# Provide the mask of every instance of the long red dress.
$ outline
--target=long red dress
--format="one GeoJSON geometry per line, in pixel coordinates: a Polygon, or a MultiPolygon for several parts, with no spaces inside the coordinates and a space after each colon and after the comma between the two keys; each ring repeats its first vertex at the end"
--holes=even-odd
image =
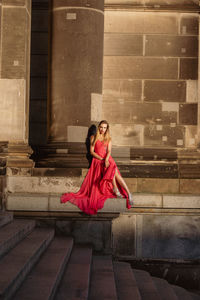
{"type": "MultiPolygon", "coordinates": [[[[113,190],[113,186],[112,182],[116,169],[120,173],[113,158],[110,155],[109,160],[110,165],[106,169],[105,164],[105,160],[100,160],[96,158],[93,158],[91,166],[81,186],[80,190],[76,193],[66,193],[61,196],[61,203],[65,203],[68,201],[77,206],[84,212],[89,215],[96,214],[98,210],[102,209],[104,205],[105,200],[109,198],[117,198],[113,190]]],[[[103,141],[97,140],[95,144],[94,150],[97,154],[105,159],[107,154],[108,147],[108,143],[104,143],[103,141]]],[[[124,188],[118,184],[118,188],[120,192],[126,200],[126,205],[128,209],[131,207],[129,203],[128,195],[124,188]]]]}

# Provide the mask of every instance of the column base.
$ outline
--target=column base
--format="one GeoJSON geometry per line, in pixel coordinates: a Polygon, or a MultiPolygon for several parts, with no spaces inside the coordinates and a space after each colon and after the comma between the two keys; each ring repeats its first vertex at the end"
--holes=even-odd
{"type": "Polygon", "coordinates": [[[6,142],[0,142],[0,174],[3,175],[26,175],[30,174],[31,176],[31,171],[35,164],[33,160],[29,158],[33,152],[33,151],[29,145],[25,144],[18,144],[6,142]]]}

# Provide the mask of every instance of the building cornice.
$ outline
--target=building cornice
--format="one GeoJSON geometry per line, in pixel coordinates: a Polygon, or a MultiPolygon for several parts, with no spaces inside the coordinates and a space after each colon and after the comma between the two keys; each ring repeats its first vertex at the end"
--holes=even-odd
{"type": "Polygon", "coordinates": [[[200,9],[199,0],[191,0],[187,2],[189,3],[185,3],[185,1],[173,1],[170,3],[166,3],[165,1],[161,1],[159,0],[154,2],[153,4],[148,1],[142,0],[144,1],[128,0],[122,0],[124,1],[116,0],[105,0],[105,10],[121,10],[148,11],[156,11],[173,12],[171,11],[178,12],[199,13],[200,9]]]}

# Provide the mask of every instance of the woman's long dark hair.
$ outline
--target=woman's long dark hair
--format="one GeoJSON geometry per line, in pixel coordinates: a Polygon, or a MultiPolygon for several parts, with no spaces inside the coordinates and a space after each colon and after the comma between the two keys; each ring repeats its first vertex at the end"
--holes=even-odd
{"type": "Polygon", "coordinates": [[[92,124],[88,130],[87,138],[86,139],[86,143],[85,141],[87,152],[86,157],[89,163],[89,167],[90,167],[92,160],[93,157],[92,156],[90,153],[90,145],[91,141],[90,143],[91,136],[95,136],[95,135],[97,131],[96,125],[93,124],[93,126],[92,124]]]}

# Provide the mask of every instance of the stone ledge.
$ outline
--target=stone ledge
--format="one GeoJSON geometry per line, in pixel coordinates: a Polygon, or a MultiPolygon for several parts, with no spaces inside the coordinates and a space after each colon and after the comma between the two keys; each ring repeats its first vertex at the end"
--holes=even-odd
{"type": "MultiPolygon", "coordinates": [[[[13,194],[8,194],[6,204],[6,209],[13,211],[13,210],[18,211],[42,211],[55,212],[59,211],[64,212],[82,212],[79,208],[69,202],[67,203],[60,203],[60,198],[61,194],[39,194],[41,193],[35,194],[26,194],[17,193],[13,194]]],[[[126,199],[117,199],[107,199],[103,208],[100,212],[105,213],[118,213],[122,212],[127,211],[126,206],[126,199]],[[117,205],[115,204],[117,200],[117,205]]]]}
{"type": "Polygon", "coordinates": [[[188,208],[200,208],[200,195],[163,195],[163,208],[177,208],[181,207],[188,208]]]}
{"type": "MultiPolygon", "coordinates": [[[[34,211],[57,212],[80,212],[79,208],[69,202],[64,204],[60,204],[60,198],[61,194],[29,193],[10,193],[7,195],[6,206],[6,210],[23,211],[34,211]]],[[[134,208],[165,209],[174,209],[178,210],[185,209],[200,209],[200,195],[191,195],[187,194],[183,195],[173,194],[169,195],[157,194],[138,194],[133,194],[133,199],[134,203],[132,213],[134,208]]],[[[103,209],[98,212],[105,213],[114,213],[129,212],[131,211],[126,209],[126,200],[121,198],[107,199],[103,209]]]]}

